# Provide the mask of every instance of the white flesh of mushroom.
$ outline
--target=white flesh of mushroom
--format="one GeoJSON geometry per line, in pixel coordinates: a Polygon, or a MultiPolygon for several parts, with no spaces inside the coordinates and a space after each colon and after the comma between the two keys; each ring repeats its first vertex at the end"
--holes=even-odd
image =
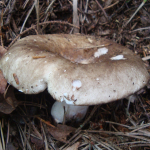
{"type": "Polygon", "coordinates": [[[51,110],[51,114],[54,119],[57,123],[62,123],[65,118],[65,121],[69,121],[75,119],[73,120],[80,121],[85,117],[87,110],[89,106],[77,106],[65,104],[67,103],[63,101],[64,102],[60,102],[56,101],[53,105],[51,110]]]}

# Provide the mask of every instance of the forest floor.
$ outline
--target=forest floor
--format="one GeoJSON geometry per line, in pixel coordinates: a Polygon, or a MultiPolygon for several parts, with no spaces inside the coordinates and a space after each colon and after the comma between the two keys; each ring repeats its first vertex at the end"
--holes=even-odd
{"type": "MultiPolygon", "coordinates": [[[[150,149],[150,85],[144,88],[142,93],[134,95],[134,100],[129,104],[127,98],[110,103],[97,106],[90,106],[90,107],[83,121],[79,122],[72,121],[65,124],[57,124],[51,116],[50,111],[54,101],[47,91],[48,90],[36,95],[27,95],[20,92],[10,86],[5,90],[1,91],[0,100],[0,117],[1,115],[0,124],[1,136],[0,145],[0,149],[5,150],[19,150],[23,149],[34,150],[49,150],[47,149],[74,150],[130,150],[140,149],[146,150],[150,149]],[[4,94],[10,94],[10,99],[5,99],[4,94]]],[[[0,33],[1,37],[0,42],[1,44],[0,51],[6,51],[19,39],[29,35],[46,34],[59,34],[63,33],[68,34],[72,34],[79,33],[89,35],[99,36],[111,40],[128,48],[143,59],[149,73],[150,71],[150,15],[150,2],[143,0],[104,0],[81,0],[77,2],[77,5],[70,0],[0,0],[0,33]]]]}

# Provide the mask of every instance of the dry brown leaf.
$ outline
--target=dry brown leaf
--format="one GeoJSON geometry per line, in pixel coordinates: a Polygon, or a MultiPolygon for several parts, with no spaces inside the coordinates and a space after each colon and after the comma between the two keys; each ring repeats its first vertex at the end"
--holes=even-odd
{"type": "Polygon", "coordinates": [[[80,142],[78,142],[74,144],[66,149],[67,150],[78,150],[78,148],[80,144],[80,142]]]}
{"type": "Polygon", "coordinates": [[[5,91],[7,84],[7,82],[3,75],[2,71],[0,69],[0,92],[2,95],[5,91]]]}
{"type": "Polygon", "coordinates": [[[66,125],[64,125],[58,124],[58,126],[54,128],[50,127],[48,127],[48,130],[51,135],[57,140],[65,143],[67,142],[67,138],[70,134],[71,133],[75,131],[77,129],[66,125]]]}
{"type": "Polygon", "coordinates": [[[13,110],[14,111],[18,104],[18,103],[15,97],[14,92],[14,88],[12,87],[10,87],[7,92],[5,98],[5,100],[2,94],[0,94],[0,112],[2,112],[6,114],[10,114],[13,110]]]}
{"type": "Polygon", "coordinates": [[[7,51],[3,46],[0,46],[0,59],[4,54],[4,53],[8,52],[7,51]]]}
{"type": "Polygon", "coordinates": [[[35,137],[31,136],[31,142],[35,144],[36,149],[39,150],[44,146],[44,141],[35,137]]]}
{"type": "Polygon", "coordinates": [[[8,97],[4,100],[13,108],[15,108],[13,100],[11,97],[8,97]]]}
{"type": "MultiPolygon", "coordinates": [[[[0,93],[3,94],[4,93],[6,88],[7,82],[3,75],[2,71],[0,69],[0,93]]],[[[0,59],[7,51],[3,46],[0,46],[0,59]]]]}

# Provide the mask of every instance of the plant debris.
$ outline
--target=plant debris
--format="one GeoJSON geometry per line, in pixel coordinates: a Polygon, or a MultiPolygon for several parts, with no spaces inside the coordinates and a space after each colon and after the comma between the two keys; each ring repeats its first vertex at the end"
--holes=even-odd
{"type": "MultiPolygon", "coordinates": [[[[93,150],[97,149],[130,150],[141,149],[145,150],[150,148],[150,86],[144,89],[143,92],[136,96],[136,100],[130,103],[125,99],[100,106],[90,107],[86,116],[83,121],[78,123],[73,120],[64,125],[57,124],[50,115],[50,110],[54,101],[47,91],[37,95],[26,95],[10,87],[6,90],[7,82],[0,70],[0,122],[1,140],[0,149],[4,150],[7,149],[18,149],[41,150],[45,149],[76,150],[83,150],[88,149],[93,150]]],[[[0,58],[4,55],[11,46],[19,39],[29,35],[48,34],[58,34],[62,33],[67,34],[86,34],[104,37],[127,47],[142,58],[146,66],[149,73],[150,73],[150,8],[150,2],[146,0],[129,0],[125,1],[113,0],[89,0],[85,1],[67,0],[50,0],[52,1],[34,0],[31,1],[27,0],[1,0],[0,5],[0,58]]],[[[47,56],[40,55],[38,56],[33,56],[33,59],[42,59],[47,56]]],[[[15,83],[19,85],[19,80],[14,72],[15,83]]]]}
{"type": "Polygon", "coordinates": [[[0,93],[3,94],[5,92],[7,84],[7,80],[5,79],[1,70],[0,71],[0,93]]]}
{"type": "Polygon", "coordinates": [[[14,93],[14,89],[15,88],[11,87],[7,90],[7,94],[6,92],[5,98],[1,93],[0,96],[0,112],[4,113],[5,114],[9,114],[13,111],[14,111],[17,106],[18,106],[18,102],[16,98],[15,97],[14,93]]]}

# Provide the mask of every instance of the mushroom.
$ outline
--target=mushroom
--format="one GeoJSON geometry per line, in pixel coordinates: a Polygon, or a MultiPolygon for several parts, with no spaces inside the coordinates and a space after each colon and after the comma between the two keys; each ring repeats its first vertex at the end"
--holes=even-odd
{"type": "Polygon", "coordinates": [[[63,123],[65,121],[69,121],[73,119],[76,121],[78,121],[78,122],[82,120],[85,116],[89,106],[84,106],[68,105],[65,101],[61,102],[57,101],[53,104],[51,111],[51,114],[57,123],[63,123]]]}
{"type": "MultiPolygon", "coordinates": [[[[72,109],[74,105],[77,110],[79,105],[81,110],[83,105],[87,111],[88,106],[106,103],[124,98],[138,91],[148,83],[149,75],[144,65],[143,61],[130,50],[129,49],[114,42],[103,38],[77,34],[78,35],[60,34],[53,34],[49,35],[32,35],[19,40],[5,53],[0,61],[0,68],[8,82],[20,91],[29,94],[35,94],[43,91],[47,88],[52,97],[59,102],[63,102],[61,108],[65,105],[67,111],[70,110],[68,104],[72,109]]],[[[55,116],[53,110],[59,113],[60,104],[58,104],[58,110],[56,110],[57,107],[52,108],[52,115],[58,122],[62,122],[62,118],[60,119],[55,116]]],[[[85,117],[85,112],[82,116],[79,114],[70,116],[72,118],[76,116],[85,117]]]]}

